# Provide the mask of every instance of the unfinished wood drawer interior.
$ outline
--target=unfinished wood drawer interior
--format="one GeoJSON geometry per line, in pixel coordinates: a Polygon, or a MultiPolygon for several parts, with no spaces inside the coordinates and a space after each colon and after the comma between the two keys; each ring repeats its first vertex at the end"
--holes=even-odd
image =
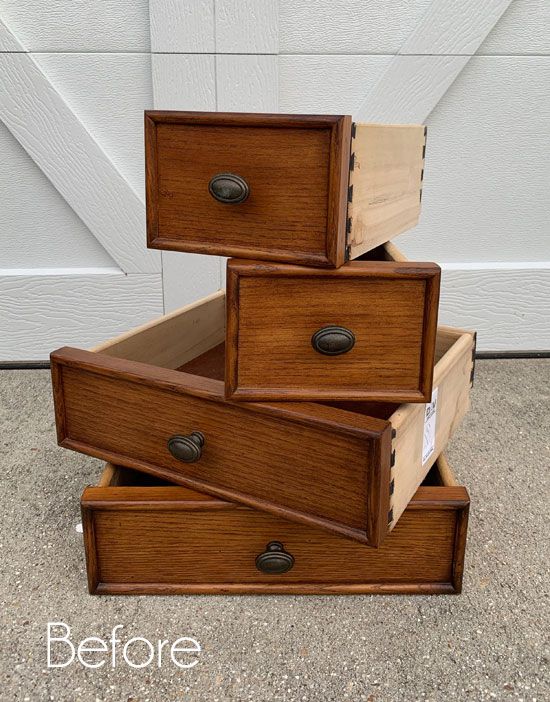
{"type": "Polygon", "coordinates": [[[61,445],[201,491],[294,520],[322,527],[375,546],[380,544],[395,523],[468,408],[474,339],[471,333],[448,329],[439,329],[433,387],[438,388],[437,409],[432,450],[426,454],[422,442],[426,406],[417,404],[321,403],[236,403],[224,400],[223,353],[225,309],[223,292],[212,296],[89,351],[63,347],[51,356],[58,439],[61,445]]]}
{"type": "Polygon", "coordinates": [[[145,113],[147,222],[148,246],[154,248],[287,262],[322,267],[337,267],[415,225],[418,221],[424,163],[425,127],[353,124],[349,116],[171,112],[150,111],[145,113]]]}
{"type": "Polygon", "coordinates": [[[236,400],[365,400],[397,402],[427,402],[431,397],[439,295],[440,269],[436,264],[369,260],[370,254],[365,254],[365,260],[353,261],[336,270],[316,269],[298,266],[231,259],[227,262],[227,313],[226,396],[236,400]]]}
{"type": "Polygon", "coordinates": [[[211,497],[185,488],[161,484],[155,479],[128,469],[107,465],[98,486],[86,488],[81,499],[89,590],[95,594],[376,594],[448,594],[460,592],[462,579],[468,515],[469,497],[466,489],[458,485],[445,459],[442,455],[422,486],[416,491],[399,524],[378,550],[309,525],[297,524],[277,516],[211,497]]]}

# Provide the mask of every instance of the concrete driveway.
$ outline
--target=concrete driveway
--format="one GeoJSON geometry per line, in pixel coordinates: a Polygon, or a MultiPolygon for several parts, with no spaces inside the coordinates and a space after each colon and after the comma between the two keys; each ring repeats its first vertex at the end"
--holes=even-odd
{"type": "Polygon", "coordinates": [[[2,467],[1,610],[3,637],[0,700],[52,700],[191,701],[254,700],[406,702],[417,700],[517,700],[542,702],[550,698],[548,671],[549,589],[550,360],[478,361],[472,411],[447,452],[459,479],[471,490],[472,506],[463,595],[455,597],[94,597],[87,595],[81,534],[75,528],[79,521],[79,497],[82,487],[98,479],[101,462],[56,447],[48,371],[4,371],[0,373],[2,467]],[[93,635],[108,638],[114,625],[123,624],[118,638],[145,637],[152,641],[190,636],[198,640],[203,650],[195,667],[184,671],[169,663],[137,670],[124,665],[89,670],[76,663],[64,668],[46,668],[46,626],[50,620],[68,623],[74,641],[93,635]]]}

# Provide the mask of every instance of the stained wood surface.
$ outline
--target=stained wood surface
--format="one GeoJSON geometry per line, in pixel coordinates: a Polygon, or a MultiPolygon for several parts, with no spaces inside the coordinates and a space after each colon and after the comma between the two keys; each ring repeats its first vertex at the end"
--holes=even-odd
{"type": "Polygon", "coordinates": [[[228,264],[228,281],[226,375],[226,394],[236,400],[365,400],[422,402],[430,398],[439,288],[439,268],[434,264],[362,261],[349,263],[334,272],[293,266],[231,260],[228,264]],[[351,330],[356,339],[354,347],[344,355],[328,357],[312,349],[311,338],[316,331],[332,324],[351,330]]]}
{"type": "Polygon", "coordinates": [[[112,467],[104,474],[101,487],[86,488],[82,497],[89,582],[91,593],[199,593],[250,592],[329,593],[460,592],[469,493],[462,487],[420,487],[400,523],[380,549],[374,549],[309,526],[294,524],[283,519],[218,500],[179,487],[144,487],[134,483],[127,471],[112,467]],[[295,559],[294,567],[283,575],[265,575],[255,568],[255,559],[271,540],[279,540],[295,559]]]}
{"type": "Polygon", "coordinates": [[[314,265],[340,265],[344,260],[347,175],[351,122],[350,117],[148,112],[145,121],[146,139],[148,224],[148,244],[153,247],[213,254],[265,257],[277,260],[299,261],[314,265]],[[229,172],[242,176],[250,186],[250,194],[246,201],[237,205],[220,204],[209,194],[208,183],[215,174],[229,172]]]}
{"type": "Polygon", "coordinates": [[[178,370],[202,377],[212,378],[223,382],[225,375],[225,342],[223,342],[205,352],[178,368],[178,370]]]}
{"type": "MultiPolygon", "coordinates": [[[[178,110],[215,110],[217,103],[216,68],[216,56],[204,53],[214,35],[209,24],[211,17],[200,3],[189,7],[185,17],[171,0],[152,0],[149,4],[151,35],[151,40],[156,52],[151,57],[151,73],[153,93],[153,107],[159,109],[178,110]],[[190,14],[197,12],[196,19],[206,31],[202,33],[192,24],[190,14]],[[189,41],[195,46],[194,53],[165,53],[169,51],[185,51],[189,41]]],[[[165,312],[171,312],[192,301],[203,297],[223,287],[221,275],[221,262],[218,257],[194,255],[191,259],[178,252],[162,251],[161,255],[162,263],[164,306],[165,312]]],[[[213,4],[208,1],[209,8],[213,11],[213,4]]]]}
{"type": "MultiPolygon", "coordinates": [[[[338,268],[348,256],[354,258],[415,224],[418,218],[423,161],[424,131],[422,126],[356,125],[350,162],[351,120],[347,117],[167,112],[145,113],[149,247],[242,257],[338,268]],[[208,183],[215,173],[231,172],[244,178],[251,189],[247,200],[234,206],[217,202],[208,191],[208,183]],[[347,226],[350,246],[346,249],[347,226]]],[[[217,79],[223,85],[232,85],[243,70],[242,61],[253,60],[259,81],[273,80],[271,57],[228,57],[217,67],[217,79]]],[[[173,70],[176,85],[182,82],[182,59],[162,59],[167,70],[173,70]]],[[[195,85],[189,87],[201,102],[211,103],[211,80],[206,80],[204,96],[195,85]]],[[[224,103],[228,110],[251,107],[240,92],[238,103],[228,95],[224,103]]],[[[247,70],[252,86],[256,74],[247,70]]],[[[265,89],[252,93],[271,94],[265,89]]]]}
{"type": "MultiPolygon", "coordinates": [[[[182,15],[180,5],[169,0],[150,0],[149,7],[152,45],[155,53],[151,56],[154,109],[179,110],[278,112],[278,57],[272,51],[276,53],[278,28],[276,0],[263,1],[259,12],[257,3],[232,0],[194,4],[182,15]],[[237,53],[213,53],[213,44],[231,51],[241,46],[237,53]],[[243,46],[252,53],[243,54],[243,46]],[[246,81],[241,80],[244,73],[247,77],[246,81]]],[[[218,257],[210,255],[186,257],[179,252],[163,251],[162,258],[165,311],[172,311],[184,304],[225,286],[224,270],[218,257]],[[183,265],[187,274],[181,276],[183,265]]]]}
{"type": "MultiPolygon", "coordinates": [[[[409,431],[421,432],[422,428],[399,417],[415,416],[412,404],[401,407],[386,403],[280,403],[235,403],[224,401],[223,354],[219,341],[223,336],[223,293],[217,294],[104,344],[95,353],[63,348],[51,356],[58,436],[61,445],[140,470],[173,482],[303,523],[313,524],[367,543],[380,544],[386,532],[390,502],[391,417],[399,421],[398,436],[406,438],[409,431]],[[204,431],[207,438],[202,459],[196,464],[185,464],[175,460],[167,451],[167,441],[173,434],[204,431]],[[170,367],[166,368],[145,362],[149,358],[170,367]]],[[[462,339],[472,339],[470,334],[443,328],[436,345],[439,358],[435,374],[451,369],[458,359],[453,347],[462,339]]],[[[427,472],[413,463],[412,471],[406,464],[407,451],[397,452],[397,466],[403,465],[408,487],[413,491],[427,472]]],[[[438,430],[442,436],[458,423],[459,415],[445,412],[438,430]]],[[[399,255],[395,248],[387,246],[373,253],[381,258],[399,255]]],[[[394,471],[394,489],[400,487],[394,471]]]]}
{"type": "Polygon", "coordinates": [[[320,405],[289,403],[283,405],[251,404],[244,407],[223,401],[223,384],[219,381],[89,352],[62,349],[51,356],[59,440],[62,445],[140,469],[170,480],[308,523],[315,523],[369,543],[379,543],[385,534],[388,503],[390,426],[386,421],[320,405]],[[194,464],[184,464],[172,457],[167,448],[167,439],[176,434],[186,434],[198,430],[204,433],[206,441],[201,460],[194,464]],[[295,473],[288,472],[289,461],[298,468],[295,473]],[[338,485],[334,485],[334,475],[338,475],[338,485]]]}

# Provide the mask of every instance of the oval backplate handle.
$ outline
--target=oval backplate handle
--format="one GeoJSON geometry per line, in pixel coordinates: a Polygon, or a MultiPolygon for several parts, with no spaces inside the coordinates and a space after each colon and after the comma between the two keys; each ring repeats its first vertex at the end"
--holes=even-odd
{"type": "Polygon", "coordinates": [[[258,555],[255,562],[257,569],[266,574],[273,575],[282,574],[289,571],[294,565],[294,558],[290,553],[286,552],[282,543],[277,541],[272,541],[267,544],[264,552],[258,555]]]}
{"type": "Polygon", "coordinates": [[[209,191],[213,198],[222,203],[227,204],[237,204],[246,200],[249,195],[250,190],[248,184],[245,179],[238,175],[230,173],[219,173],[212,178],[209,183],[209,191]]]}
{"type": "Polygon", "coordinates": [[[316,351],[324,355],[335,356],[349,352],[353,347],[355,343],[355,336],[350,330],[339,326],[328,326],[320,329],[314,333],[311,340],[312,346],[316,351]]]}

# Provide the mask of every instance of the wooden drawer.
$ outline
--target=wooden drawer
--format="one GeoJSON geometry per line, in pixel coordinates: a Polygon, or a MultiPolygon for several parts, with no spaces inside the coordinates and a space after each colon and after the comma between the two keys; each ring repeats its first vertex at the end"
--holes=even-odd
{"type": "Polygon", "coordinates": [[[147,220],[148,247],[335,268],[415,225],[419,218],[426,128],[419,126],[354,125],[349,116],[238,114],[149,111],[145,115],[147,220]]]}
{"type": "Polygon", "coordinates": [[[439,329],[434,382],[438,389],[437,410],[432,451],[424,451],[422,437],[425,424],[425,404],[344,403],[237,403],[225,400],[223,379],[224,295],[220,292],[105,344],[92,351],[64,348],[51,354],[58,437],[60,445],[128,467],[132,467],[185,486],[294,520],[325,528],[372,545],[379,545],[394,525],[468,408],[474,338],[471,333],[450,329],[439,329]],[[201,432],[206,442],[200,451],[192,432],[201,432]],[[178,455],[194,462],[185,462],[175,457],[170,448],[178,455]],[[180,440],[168,445],[173,436],[186,437],[180,440]]]}
{"type": "Polygon", "coordinates": [[[231,259],[227,262],[227,321],[226,396],[236,400],[354,400],[400,402],[426,402],[431,398],[439,295],[440,270],[437,264],[364,260],[349,262],[336,271],[231,259]]]}
{"type": "Polygon", "coordinates": [[[220,500],[180,487],[155,485],[142,474],[108,465],[98,486],[86,488],[81,499],[89,588],[92,594],[367,594],[458,593],[461,589],[468,516],[469,498],[465,488],[457,485],[445,460],[441,457],[423,486],[418,489],[398,525],[380,549],[374,549],[309,525],[297,524],[279,517],[220,500]]]}

